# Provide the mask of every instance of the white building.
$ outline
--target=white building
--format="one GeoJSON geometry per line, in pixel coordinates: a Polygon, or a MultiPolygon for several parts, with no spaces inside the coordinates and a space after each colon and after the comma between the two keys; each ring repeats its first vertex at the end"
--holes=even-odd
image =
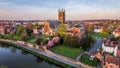
{"type": "Polygon", "coordinates": [[[94,32],[100,32],[101,34],[102,30],[103,29],[94,29],[94,32]]]}
{"type": "Polygon", "coordinates": [[[103,42],[102,47],[105,52],[112,53],[115,51],[116,46],[111,46],[108,44],[105,45],[103,42]]]}
{"type": "Polygon", "coordinates": [[[114,53],[115,56],[117,52],[117,47],[118,45],[114,43],[114,41],[109,40],[105,40],[102,44],[103,51],[110,53],[114,53]]]}

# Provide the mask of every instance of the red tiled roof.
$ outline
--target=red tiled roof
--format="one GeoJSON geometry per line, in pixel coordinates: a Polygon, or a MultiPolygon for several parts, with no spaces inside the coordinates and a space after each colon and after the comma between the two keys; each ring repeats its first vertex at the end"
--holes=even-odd
{"type": "Polygon", "coordinates": [[[118,58],[116,58],[110,55],[106,55],[106,62],[109,63],[115,64],[118,65],[120,64],[120,59],[118,58]]]}

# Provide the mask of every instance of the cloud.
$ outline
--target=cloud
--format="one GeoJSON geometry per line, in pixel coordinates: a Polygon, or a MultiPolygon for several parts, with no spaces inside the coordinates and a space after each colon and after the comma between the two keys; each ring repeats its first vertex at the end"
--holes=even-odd
{"type": "Polygon", "coordinates": [[[48,0],[43,1],[41,0],[37,0],[34,2],[31,0],[18,0],[17,3],[12,1],[2,2],[0,0],[0,18],[13,19],[57,19],[57,10],[60,8],[65,8],[66,10],[66,18],[69,19],[87,19],[104,18],[120,18],[119,13],[120,9],[118,8],[119,6],[118,4],[118,0],[114,0],[114,1],[112,0],[107,1],[105,0],[90,0],[93,2],[91,2],[87,0],[64,0],[66,1],[60,0],[61,1],[51,0],[52,1],[48,0]],[[20,4],[24,2],[25,2],[24,4],[20,4]],[[112,4],[114,4],[112,7],[111,3],[112,4]],[[104,3],[105,1],[107,3],[104,3]],[[103,2],[103,5],[100,4],[102,4],[103,2]],[[114,3],[116,3],[115,5],[114,3]],[[21,2],[18,2],[19,1],[21,2]],[[117,8],[114,8],[115,7],[117,8]],[[112,2],[113,1],[113,3],[112,2]]]}

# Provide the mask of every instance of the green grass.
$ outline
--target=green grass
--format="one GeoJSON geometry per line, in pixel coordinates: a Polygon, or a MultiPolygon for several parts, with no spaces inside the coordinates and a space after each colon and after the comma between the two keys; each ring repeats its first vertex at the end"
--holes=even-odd
{"type": "Polygon", "coordinates": [[[50,37],[51,36],[45,35],[40,35],[42,34],[38,35],[43,39],[46,39],[50,37]]]}
{"type": "Polygon", "coordinates": [[[73,48],[62,45],[58,45],[56,46],[51,48],[52,51],[57,53],[71,58],[76,58],[82,51],[83,53],[83,50],[79,48],[73,48]]]}
{"type": "MultiPolygon", "coordinates": [[[[26,41],[27,42],[34,44],[35,44],[36,38],[31,38],[26,41]]],[[[42,38],[44,40],[45,40],[51,36],[43,35],[39,35],[41,39],[42,38]]]]}
{"type": "Polygon", "coordinates": [[[33,44],[35,44],[35,42],[36,38],[32,38],[26,41],[33,44]]]}
{"type": "Polygon", "coordinates": [[[91,33],[92,37],[95,38],[104,38],[108,37],[108,36],[98,32],[93,32],[95,33],[91,33]]]}
{"type": "Polygon", "coordinates": [[[87,64],[91,66],[97,66],[98,62],[97,58],[94,58],[94,60],[90,60],[89,58],[90,57],[86,55],[82,55],[81,58],[81,62],[85,64],[87,64]]]}

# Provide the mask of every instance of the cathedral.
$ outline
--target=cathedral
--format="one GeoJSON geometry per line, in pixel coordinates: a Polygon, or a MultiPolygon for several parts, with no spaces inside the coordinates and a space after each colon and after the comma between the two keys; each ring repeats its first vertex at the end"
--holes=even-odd
{"type": "Polygon", "coordinates": [[[58,12],[58,21],[61,23],[65,23],[65,9],[59,9],[58,12]]]}

